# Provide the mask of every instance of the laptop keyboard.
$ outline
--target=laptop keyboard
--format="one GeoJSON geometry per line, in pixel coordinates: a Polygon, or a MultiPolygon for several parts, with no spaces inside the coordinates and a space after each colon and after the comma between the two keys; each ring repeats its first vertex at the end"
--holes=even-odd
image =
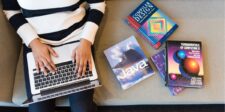
{"type": "MultiPolygon", "coordinates": [[[[53,74],[49,72],[47,76],[45,76],[43,72],[38,73],[34,73],[35,89],[40,89],[48,87],[53,86],[60,84],[69,82],[70,81],[78,80],[84,78],[93,76],[91,71],[89,71],[89,67],[88,65],[85,73],[86,74],[79,77],[77,76],[79,75],[75,74],[75,67],[76,65],[71,61],[68,62],[60,63],[61,64],[56,64],[57,70],[55,74],[53,74]]],[[[35,68],[34,71],[36,70],[35,68]]]]}

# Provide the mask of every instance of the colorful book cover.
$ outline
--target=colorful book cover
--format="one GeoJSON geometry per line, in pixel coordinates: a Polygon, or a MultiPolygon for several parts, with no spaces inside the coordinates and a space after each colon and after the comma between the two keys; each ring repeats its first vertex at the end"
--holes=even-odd
{"type": "Polygon", "coordinates": [[[131,36],[131,37],[109,48],[104,51],[104,53],[112,69],[122,88],[122,89],[126,89],[149,77],[153,75],[154,73],[153,69],[152,68],[149,63],[148,59],[145,55],[134,36],[131,36]]]}
{"type": "Polygon", "coordinates": [[[201,42],[191,41],[167,41],[166,45],[167,65],[167,70],[166,85],[171,86],[191,87],[195,87],[199,88],[203,87],[204,72],[203,67],[202,47],[202,46],[201,42]]]}
{"type": "Polygon", "coordinates": [[[127,24],[134,28],[136,32],[142,36],[140,37],[142,37],[150,43],[150,45],[157,49],[158,48],[165,42],[168,38],[178,27],[178,25],[174,22],[166,15],[152,3],[148,0],[144,0],[144,2],[139,5],[125,20],[127,24]]]}
{"type": "MultiPolygon", "coordinates": [[[[166,72],[166,55],[165,50],[163,50],[159,52],[151,57],[151,59],[156,67],[158,71],[161,78],[161,80],[162,78],[164,82],[165,80],[166,75],[167,77],[166,72]]],[[[170,93],[174,96],[178,95],[180,93],[184,90],[184,87],[168,87],[170,91],[170,93]]]]}

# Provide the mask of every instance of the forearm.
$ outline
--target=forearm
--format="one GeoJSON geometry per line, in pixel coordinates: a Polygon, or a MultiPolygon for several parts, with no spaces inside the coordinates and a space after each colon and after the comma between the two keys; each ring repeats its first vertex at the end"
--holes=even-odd
{"type": "Polygon", "coordinates": [[[88,13],[88,18],[83,30],[82,35],[81,33],[81,38],[83,38],[89,41],[93,44],[94,42],[95,36],[99,28],[99,26],[104,15],[105,11],[105,7],[106,5],[104,0],[87,0],[87,1],[90,5],[90,9],[88,13]]]}
{"type": "Polygon", "coordinates": [[[3,9],[3,13],[4,12],[6,16],[9,21],[9,22],[16,31],[18,34],[23,40],[28,47],[30,43],[30,42],[36,38],[38,38],[38,36],[35,30],[30,25],[24,17],[21,11],[21,9],[17,2],[17,0],[2,0],[3,9]]]}

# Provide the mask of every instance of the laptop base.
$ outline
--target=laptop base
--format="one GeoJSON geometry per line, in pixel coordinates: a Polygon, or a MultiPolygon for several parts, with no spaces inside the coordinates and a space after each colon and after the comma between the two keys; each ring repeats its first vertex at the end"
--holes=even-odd
{"type": "Polygon", "coordinates": [[[81,92],[87,90],[93,89],[101,86],[100,82],[98,81],[100,80],[95,80],[91,81],[87,81],[89,82],[85,81],[80,83],[73,84],[66,86],[57,88],[50,90],[52,89],[45,91],[44,91],[39,94],[35,95],[34,94],[32,98],[29,98],[21,104],[21,106],[25,106],[31,104],[43,101],[56,98],[68,95],[75,93],[81,92]]]}

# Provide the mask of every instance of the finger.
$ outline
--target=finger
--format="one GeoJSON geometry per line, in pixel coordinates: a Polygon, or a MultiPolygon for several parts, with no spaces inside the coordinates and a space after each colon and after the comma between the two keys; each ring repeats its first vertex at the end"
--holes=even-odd
{"type": "Polygon", "coordinates": [[[89,71],[92,71],[92,58],[90,57],[88,61],[89,69],[89,71]]]}
{"type": "Polygon", "coordinates": [[[46,59],[47,61],[53,69],[54,72],[57,71],[57,68],[51,58],[50,57],[46,59]]]}
{"type": "Polygon", "coordinates": [[[42,59],[42,63],[43,62],[45,67],[52,73],[54,73],[54,70],[53,69],[46,59],[42,59]]]}
{"type": "Polygon", "coordinates": [[[38,61],[35,61],[36,70],[38,74],[40,73],[39,68],[39,66],[38,61]]]}
{"type": "Polygon", "coordinates": [[[75,60],[76,64],[75,69],[75,73],[79,72],[78,71],[80,62],[79,56],[76,52],[76,59],[75,60]]]}
{"type": "Polygon", "coordinates": [[[53,56],[58,57],[58,54],[54,51],[56,50],[54,50],[50,47],[48,47],[48,48],[50,52],[53,56]]]}
{"type": "Polygon", "coordinates": [[[82,72],[82,76],[84,76],[86,71],[87,63],[86,59],[83,64],[82,72]]]}
{"type": "Polygon", "coordinates": [[[44,66],[43,62],[40,61],[39,64],[41,71],[45,74],[43,75],[47,76],[47,72],[44,66]]]}
{"type": "Polygon", "coordinates": [[[83,59],[80,59],[80,61],[78,71],[79,76],[81,76],[83,69],[84,63],[83,59]]]}

